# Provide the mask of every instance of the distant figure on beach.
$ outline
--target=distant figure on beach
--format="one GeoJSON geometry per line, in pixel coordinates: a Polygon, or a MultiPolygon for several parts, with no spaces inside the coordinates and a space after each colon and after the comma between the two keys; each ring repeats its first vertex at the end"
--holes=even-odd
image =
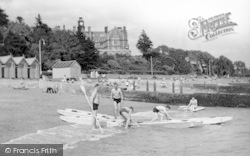
{"type": "Polygon", "coordinates": [[[125,84],[128,89],[129,85],[128,79],[125,84]]]}
{"type": "Polygon", "coordinates": [[[187,109],[192,110],[192,111],[196,109],[198,107],[198,103],[197,98],[196,100],[193,96],[192,99],[190,101],[188,107],[187,105],[187,109]]]}
{"type": "Polygon", "coordinates": [[[97,116],[97,112],[100,102],[100,94],[99,96],[100,85],[98,84],[97,83],[94,87],[94,89],[90,97],[90,102],[92,105],[92,109],[94,113],[93,112],[92,121],[92,127],[93,129],[97,129],[98,128],[96,124],[96,119],[95,119],[97,116]]]}
{"type": "Polygon", "coordinates": [[[119,115],[121,104],[122,99],[123,101],[123,94],[120,88],[119,88],[117,83],[115,81],[114,86],[114,88],[112,88],[111,93],[111,99],[113,99],[115,111],[115,118],[116,120],[119,115]]]}
{"type": "Polygon", "coordinates": [[[162,116],[161,117],[161,121],[163,121],[163,116],[165,116],[167,120],[172,120],[172,117],[167,113],[167,109],[168,110],[172,108],[168,105],[164,106],[157,106],[153,108],[153,112],[155,113],[155,118],[154,118],[150,121],[152,122],[157,119],[158,119],[158,115],[162,116]]]}
{"type": "Polygon", "coordinates": [[[123,107],[119,112],[123,119],[124,119],[125,128],[126,130],[131,123],[131,114],[133,111],[134,110],[132,106],[128,107],[123,107]]]}

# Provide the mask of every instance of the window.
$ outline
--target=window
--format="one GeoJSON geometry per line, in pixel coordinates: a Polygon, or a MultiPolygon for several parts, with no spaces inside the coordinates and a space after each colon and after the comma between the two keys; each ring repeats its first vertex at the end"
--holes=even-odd
{"type": "Polygon", "coordinates": [[[115,38],[113,41],[114,45],[119,45],[120,43],[119,38],[115,38]]]}

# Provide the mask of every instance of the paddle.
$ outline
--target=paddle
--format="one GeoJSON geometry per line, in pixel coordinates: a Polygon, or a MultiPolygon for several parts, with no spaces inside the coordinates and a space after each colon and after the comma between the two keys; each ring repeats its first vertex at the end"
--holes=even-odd
{"type": "Polygon", "coordinates": [[[89,106],[91,110],[92,114],[94,117],[96,121],[101,132],[102,134],[103,132],[103,131],[99,122],[97,119],[96,115],[95,115],[90,103],[90,102],[86,93],[86,90],[84,86],[82,85],[80,85],[80,88],[83,93],[84,93],[87,100],[89,106]]]}

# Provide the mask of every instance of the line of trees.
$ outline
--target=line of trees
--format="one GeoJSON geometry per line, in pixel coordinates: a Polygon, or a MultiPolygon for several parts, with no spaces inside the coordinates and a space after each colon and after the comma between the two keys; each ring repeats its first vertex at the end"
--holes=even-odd
{"type": "Polygon", "coordinates": [[[213,75],[215,74],[220,76],[225,75],[241,75],[245,73],[246,69],[245,63],[242,61],[237,61],[233,62],[225,56],[221,56],[218,58],[216,58],[207,52],[197,51],[192,51],[194,50],[189,51],[180,49],[169,48],[168,46],[164,45],[160,46],[156,48],[153,48],[153,43],[147,35],[143,29],[136,46],[140,51],[142,53],[142,57],[146,59],[149,63],[149,58],[152,57],[154,61],[153,60],[153,65],[155,70],[165,71],[170,74],[188,74],[192,72],[203,74],[209,74],[213,75]],[[190,59],[195,61],[193,65],[191,65],[190,59]]]}
{"type": "Polygon", "coordinates": [[[136,46],[142,54],[138,56],[118,55],[109,55],[106,53],[100,55],[93,42],[82,33],[80,29],[75,33],[67,30],[53,30],[43,21],[41,16],[39,13],[35,18],[35,22],[34,26],[28,26],[25,21],[21,16],[16,17],[16,21],[10,21],[7,14],[0,7],[0,56],[11,54],[14,56],[20,56],[24,55],[28,57],[36,57],[39,59],[38,49],[39,44],[39,40],[44,39],[46,44],[42,46],[42,70],[46,70],[50,69],[54,63],[60,60],[64,61],[73,60],[77,60],[81,66],[83,70],[88,71],[92,69],[99,69],[105,71],[119,71],[119,73],[148,73],[152,65],[155,73],[156,74],[188,74],[193,72],[206,74],[210,73],[213,74],[222,75],[243,74],[246,69],[244,61],[235,61],[234,63],[229,59],[224,56],[216,58],[207,52],[197,51],[190,51],[172,48],[164,45],[154,48],[152,42],[144,30],[143,29],[138,39],[136,46]],[[186,59],[189,58],[199,61],[200,64],[195,65],[186,59]],[[203,64],[207,65],[204,68],[203,64]],[[208,68],[212,70],[209,72],[208,68]],[[152,64],[151,63],[151,57],[152,59],[152,64]]]}
{"type": "Polygon", "coordinates": [[[64,61],[73,60],[77,60],[81,66],[83,70],[90,70],[96,68],[100,66],[99,54],[92,41],[88,38],[79,30],[75,34],[71,31],[59,30],[53,30],[45,23],[44,23],[40,14],[35,18],[35,24],[32,28],[25,23],[23,18],[19,16],[17,17],[15,22],[13,21],[9,21],[8,16],[4,11],[4,10],[0,8],[0,56],[11,54],[14,56],[20,56],[24,55],[28,57],[34,57],[36,56],[39,60],[39,40],[44,39],[46,44],[42,45],[42,70],[46,70],[50,69],[55,62],[60,60],[64,61]]]}

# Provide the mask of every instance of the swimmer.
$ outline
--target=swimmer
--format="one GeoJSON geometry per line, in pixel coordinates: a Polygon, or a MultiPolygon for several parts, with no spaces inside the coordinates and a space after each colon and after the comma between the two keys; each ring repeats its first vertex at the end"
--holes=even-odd
{"type": "Polygon", "coordinates": [[[150,121],[152,122],[157,119],[158,119],[158,115],[162,116],[161,117],[161,122],[163,119],[164,114],[167,120],[172,120],[172,116],[171,118],[170,116],[167,112],[167,110],[171,109],[169,105],[165,105],[167,106],[157,106],[153,108],[153,112],[155,113],[155,118],[150,121]]]}
{"type": "Polygon", "coordinates": [[[130,107],[124,107],[120,110],[120,114],[123,118],[125,121],[124,120],[125,126],[125,128],[126,130],[131,123],[131,114],[133,111],[133,107],[132,106],[130,107]]]}
{"type": "Polygon", "coordinates": [[[187,111],[188,109],[193,111],[198,107],[198,103],[197,98],[196,100],[193,96],[192,99],[190,101],[188,106],[187,107],[187,111]]]}

